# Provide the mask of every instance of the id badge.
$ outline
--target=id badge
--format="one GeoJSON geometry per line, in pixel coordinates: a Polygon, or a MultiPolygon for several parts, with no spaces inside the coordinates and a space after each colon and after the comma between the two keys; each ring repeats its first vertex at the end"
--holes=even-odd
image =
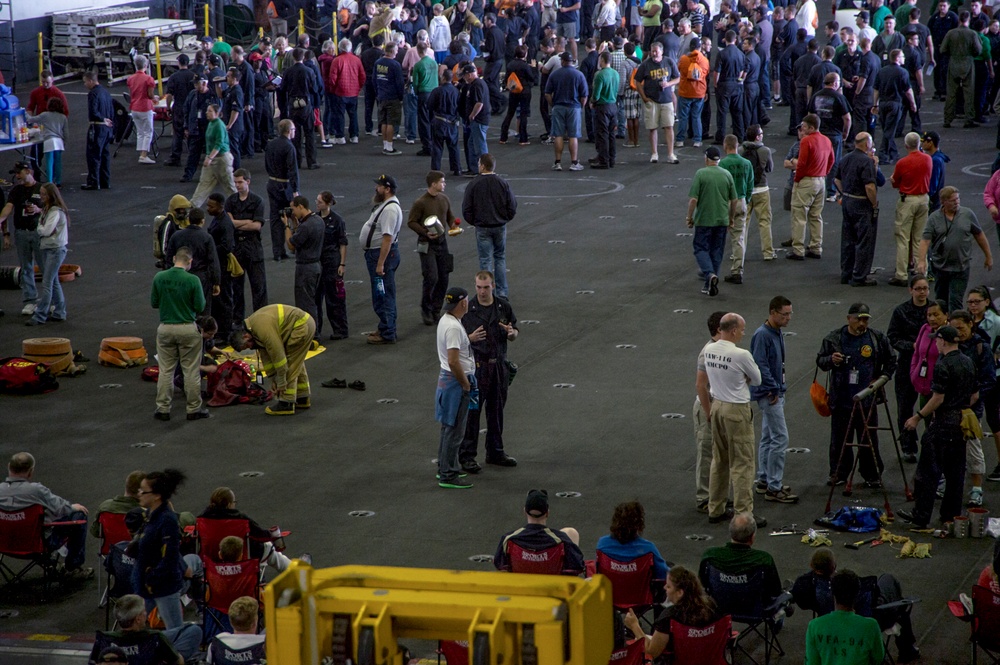
{"type": "Polygon", "coordinates": [[[200,109],[197,113],[197,119],[202,119],[203,115],[202,111],[200,109]]]}
{"type": "Polygon", "coordinates": [[[427,254],[429,250],[429,243],[418,243],[418,250],[417,248],[418,253],[423,254],[427,254]]]}
{"type": "Polygon", "coordinates": [[[928,369],[927,364],[926,362],[923,362],[920,367],[919,372],[919,377],[922,378],[926,378],[928,369]]]}
{"type": "Polygon", "coordinates": [[[854,369],[849,371],[849,384],[853,385],[857,385],[859,380],[859,374],[858,370],[854,369]]]}

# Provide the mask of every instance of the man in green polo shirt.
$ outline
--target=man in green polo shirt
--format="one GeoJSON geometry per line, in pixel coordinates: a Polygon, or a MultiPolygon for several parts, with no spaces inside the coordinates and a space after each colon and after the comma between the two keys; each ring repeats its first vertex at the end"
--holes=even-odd
{"type": "Polygon", "coordinates": [[[729,172],[733,178],[738,198],[729,231],[731,251],[731,273],[723,278],[725,282],[742,285],[745,252],[746,248],[746,228],[747,212],[754,185],[754,172],[752,163],[738,154],[739,139],[734,135],[727,135],[724,139],[723,148],[726,154],[719,164],[721,168],[729,172]]]}
{"type": "Polygon", "coordinates": [[[183,246],[175,253],[173,267],[157,274],[153,280],[151,295],[152,308],[159,310],[160,324],[157,330],[156,348],[159,367],[157,390],[155,418],[162,421],[169,421],[174,386],[173,382],[176,366],[180,364],[184,380],[184,388],[187,400],[187,420],[196,420],[210,417],[208,409],[203,407],[201,396],[200,362],[202,353],[202,336],[195,323],[198,313],[204,310],[206,303],[200,280],[189,272],[192,262],[192,255],[189,248],[183,246]]]}
{"type": "Polygon", "coordinates": [[[594,109],[595,141],[598,156],[590,161],[591,168],[600,169],[614,168],[616,156],[615,136],[617,129],[617,97],[620,81],[619,73],[611,66],[611,53],[603,50],[598,59],[598,70],[595,74],[591,88],[590,105],[594,109]]]}
{"type": "Polygon", "coordinates": [[[420,156],[430,156],[431,126],[431,114],[427,102],[430,94],[438,85],[438,65],[428,44],[419,41],[416,48],[420,58],[412,67],[410,72],[412,87],[417,96],[417,127],[422,149],[416,154],[420,156]]]}
{"type": "Polygon", "coordinates": [[[694,228],[693,250],[704,284],[702,292],[712,297],[718,295],[718,275],[723,258],[727,228],[731,226],[739,197],[737,193],[733,177],[728,171],[720,167],[721,154],[717,147],[711,146],[705,152],[705,166],[696,172],[689,193],[690,198],[686,218],[687,228],[694,228]]]}

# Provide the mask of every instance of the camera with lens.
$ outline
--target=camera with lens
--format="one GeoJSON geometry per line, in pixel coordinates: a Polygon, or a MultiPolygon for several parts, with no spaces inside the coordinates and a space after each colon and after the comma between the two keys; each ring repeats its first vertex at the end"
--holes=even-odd
{"type": "Polygon", "coordinates": [[[294,217],[293,213],[293,209],[291,207],[287,207],[282,209],[280,213],[282,217],[289,218],[294,217]]]}

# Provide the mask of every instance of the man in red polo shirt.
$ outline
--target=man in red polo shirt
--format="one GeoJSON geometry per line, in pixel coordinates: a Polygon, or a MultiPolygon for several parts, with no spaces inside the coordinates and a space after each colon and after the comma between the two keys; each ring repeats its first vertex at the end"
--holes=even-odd
{"type": "Polygon", "coordinates": [[[903,140],[909,154],[898,161],[890,180],[893,187],[899,190],[900,196],[895,208],[896,263],[894,276],[888,283],[895,286],[908,286],[909,270],[914,266],[923,232],[929,213],[929,189],[934,160],[920,150],[920,135],[910,131],[903,140]]]}
{"type": "MultiPolygon", "coordinates": [[[[61,99],[67,118],[69,114],[69,107],[67,99],[63,92],[54,86],[54,78],[52,72],[48,70],[43,70],[40,75],[40,85],[30,93],[28,104],[25,108],[28,115],[38,115],[48,110],[48,103],[51,98],[61,99]]],[[[40,143],[33,146],[32,157],[37,165],[42,164],[43,145],[40,143]]]]}
{"type": "Polygon", "coordinates": [[[803,130],[798,159],[793,161],[795,171],[791,205],[791,223],[792,251],[787,254],[788,259],[802,261],[805,257],[819,259],[822,253],[823,225],[822,214],[825,197],[825,180],[834,165],[834,155],[831,140],[819,132],[820,118],[811,112],[804,117],[801,124],[803,130]],[[810,238],[808,249],[804,246],[807,224],[810,238]]]}

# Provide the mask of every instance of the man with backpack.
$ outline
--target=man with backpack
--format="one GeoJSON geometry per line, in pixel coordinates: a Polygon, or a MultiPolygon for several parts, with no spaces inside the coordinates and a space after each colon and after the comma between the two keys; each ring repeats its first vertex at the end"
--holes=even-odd
{"type": "Polygon", "coordinates": [[[760,235],[763,261],[773,261],[777,256],[772,243],[771,223],[772,217],[769,186],[767,180],[767,174],[773,170],[772,150],[763,144],[763,129],[758,123],[748,127],[747,136],[740,149],[742,156],[750,162],[753,168],[754,179],[749,208],[746,214],[746,220],[748,225],[752,215],[756,214],[760,235]]]}
{"type": "Polygon", "coordinates": [[[701,40],[695,37],[690,40],[690,51],[680,57],[678,65],[681,79],[677,89],[678,103],[678,114],[675,147],[683,147],[688,128],[689,118],[694,139],[693,147],[702,147],[702,111],[707,91],[707,80],[709,69],[708,59],[701,51],[701,40]]]}

